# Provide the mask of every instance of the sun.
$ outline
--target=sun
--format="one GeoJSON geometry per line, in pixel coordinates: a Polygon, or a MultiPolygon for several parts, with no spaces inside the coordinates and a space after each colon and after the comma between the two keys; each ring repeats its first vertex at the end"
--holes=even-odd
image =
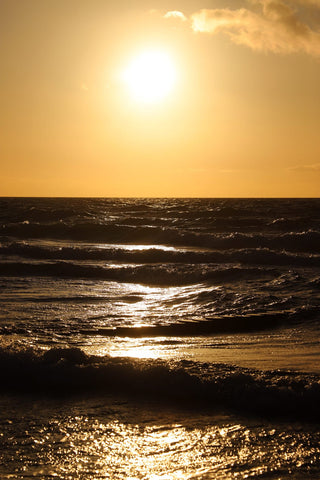
{"type": "Polygon", "coordinates": [[[131,94],[137,101],[145,103],[157,103],[166,97],[173,89],[176,79],[176,70],[172,59],[166,52],[154,50],[142,52],[132,59],[128,66],[123,73],[123,79],[131,94]]]}

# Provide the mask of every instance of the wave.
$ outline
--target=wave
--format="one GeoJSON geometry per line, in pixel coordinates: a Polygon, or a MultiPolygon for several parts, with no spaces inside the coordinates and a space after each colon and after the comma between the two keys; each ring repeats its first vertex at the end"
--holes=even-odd
{"type": "Polygon", "coordinates": [[[5,392],[10,391],[41,393],[53,395],[86,394],[122,394],[131,397],[155,398],[159,401],[175,402],[180,407],[189,406],[199,409],[218,408],[235,410],[248,414],[255,414],[316,421],[320,421],[320,412],[318,407],[320,400],[320,376],[287,371],[261,371],[222,364],[209,364],[185,360],[168,362],[161,360],[146,360],[105,356],[101,357],[86,354],[78,348],[55,348],[44,352],[31,349],[21,350],[6,348],[0,348],[0,389],[5,392]]]}
{"type": "MultiPolygon", "coordinates": [[[[167,325],[161,325],[137,327],[96,328],[88,328],[79,330],[81,334],[100,335],[107,337],[126,337],[130,338],[153,337],[180,337],[235,333],[256,332],[262,330],[269,330],[290,322],[295,322],[298,317],[298,313],[288,311],[286,312],[277,312],[227,316],[227,315],[216,316],[213,318],[207,318],[202,321],[194,321],[174,323],[167,325]]],[[[318,312],[311,311],[309,314],[312,319],[318,312]]]]}
{"type": "Polygon", "coordinates": [[[285,251],[277,251],[264,248],[252,249],[254,248],[220,251],[168,250],[169,249],[153,248],[137,249],[131,248],[128,250],[124,248],[96,248],[83,246],[79,247],[47,247],[29,245],[25,243],[10,243],[12,244],[0,246],[0,254],[9,256],[16,255],[37,259],[81,260],[101,260],[118,261],[134,263],[158,263],[162,262],[189,263],[206,263],[239,262],[255,264],[268,264],[314,266],[320,266],[320,256],[309,254],[296,254],[285,251]]]}
{"type": "Polygon", "coordinates": [[[59,246],[51,247],[36,246],[16,242],[0,246],[0,254],[8,257],[13,256],[17,256],[41,260],[45,259],[60,260],[80,260],[111,261],[133,263],[188,263],[192,264],[207,263],[234,263],[288,266],[320,267],[320,255],[310,254],[300,254],[283,251],[277,251],[264,248],[252,249],[254,248],[220,251],[203,251],[181,250],[171,250],[158,248],[132,249],[128,250],[124,248],[97,248],[82,246],[84,247],[63,247],[59,246]]]}
{"type": "Polygon", "coordinates": [[[210,281],[217,281],[221,282],[232,281],[251,278],[259,278],[276,273],[272,268],[244,267],[228,265],[219,266],[207,264],[191,265],[161,264],[133,265],[123,265],[125,264],[103,266],[60,261],[52,263],[47,262],[39,263],[13,262],[4,262],[0,263],[0,276],[46,276],[62,278],[89,279],[114,281],[130,283],[137,283],[156,286],[173,286],[195,284],[210,281]]]}
{"type": "Polygon", "coordinates": [[[123,217],[126,216],[132,219],[135,215],[153,218],[206,218],[210,217],[221,218],[245,218],[269,220],[276,224],[294,219],[295,222],[304,222],[306,210],[308,210],[308,220],[319,219],[319,199],[249,199],[179,198],[151,198],[45,198],[1,198],[0,203],[0,213],[5,217],[10,209],[10,217],[18,221],[25,218],[44,221],[54,218],[64,219],[71,218],[84,214],[89,217],[95,217],[102,214],[106,217],[112,213],[123,217]]]}
{"type": "MultiPolygon", "coordinates": [[[[82,336],[113,338],[141,338],[164,337],[168,338],[206,336],[225,334],[248,333],[268,331],[290,325],[303,325],[307,323],[319,322],[319,308],[315,305],[298,307],[279,311],[273,310],[251,313],[217,313],[213,315],[203,314],[203,320],[175,321],[169,323],[147,325],[138,327],[130,326],[103,327],[93,324],[84,326],[80,324],[64,331],[59,329],[59,334],[63,335],[78,334],[82,336]]],[[[58,297],[37,299],[36,302],[70,302],[75,303],[88,302],[92,303],[105,302],[107,297],[92,297],[58,297]]],[[[15,334],[29,336],[35,333],[34,327],[10,324],[0,326],[0,334],[8,336],[15,334]]],[[[123,303],[135,303],[143,300],[140,296],[133,295],[120,297],[123,303]]],[[[97,319],[106,321],[108,317],[99,315],[97,319]]],[[[26,301],[22,297],[19,301],[26,301]]]]}
{"type": "Polygon", "coordinates": [[[177,227],[137,226],[110,224],[87,222],[73,224],[62,222],[47,224],[23,222],[19,223],[3,224],[1,231],[2,236],[25,239],[29,238],[44,239],[58,239],[101,243],[148,244],[159,244],[177,246],[208,248],[216,250],[255,248],[265,248],[273,250],[282,249],[295,252],[319,253],[320,231],[311,229],[299,232],[279,233],[260,233],[255,232],[247,233],[240,232],[230,233],[203,232],[203,227],[200,231],[189,229],[182,229],[177,227]]]}

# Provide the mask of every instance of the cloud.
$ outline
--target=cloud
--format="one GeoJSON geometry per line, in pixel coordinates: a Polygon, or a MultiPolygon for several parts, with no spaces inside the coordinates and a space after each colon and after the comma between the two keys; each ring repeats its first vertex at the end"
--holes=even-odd
{"type": "Polygon", "coordinates": [[[300,165],[289,167],[288,166],[288,170],[292,171],[303,172],[320,172],[320,163],[316,163],[314,164],[300,165]]]}
{"type": "Polygon", "coordinates": [[[228,169],[219,169],[220,174],[221,173],[228,174],[237,174],[245,169],[236,169],[230,168],[228,169]]]}
{"type": "Polygon", "coordinates": [[[170,18],[177,19],[182,21],[186,21],[187,19],[185,15],[182,12],[178,11],[168,11],[164,16],[164,18],[170,18]]]}
{"type": "Polygon", "coordinates": [[[298,4],[299,3],[303,5],[310,5],[320,8],[320,0],[296,0],[298,4]]]}
{"type": "MultiPolygon", "coordinates": [[[[277,4],[281,1],[286,3],[290,5],[301,5],[305,7],[311,6],[320,8],[320,0],[278,0],[277,4]]],[[[269,3],[272,1],[270,0],[246,0],[250,3],[254,5],[260,4],[262,5],[265,3],[269,3]]]]}
{"type": "MultiPolygon", "coordinates": [[[[214,35],[221,33],[229,36],[235,44],[247,46],[253,50],[285,54],[303,52],[313,56],[320,56],[320,31],[313,29],[300,18],[300,10],[293,7],[293,3],[286,2],[281,0],[249,0],[248,8],[232,9],[228,8],[204,9],[194,13],[190,17],[191,27],[194,32],[204,33],[214,35]]],[[[320,0],[292,0],[297,3],[307,8],[309,4],[320,8],[320,0]]],[[[172,12],[168,12],[166,16],[172,12]]]]}

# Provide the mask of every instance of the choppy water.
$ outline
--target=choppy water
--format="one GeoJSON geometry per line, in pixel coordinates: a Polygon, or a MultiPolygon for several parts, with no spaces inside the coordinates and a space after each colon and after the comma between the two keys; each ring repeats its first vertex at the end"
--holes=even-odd
{"type": "Polygon", "coordinates": [[[4,443],[0,455],[0,478],[7,478],[132,478],[138,479],[197,478],[320,478],[319,418],[320,382],[319,310],[320,298],[320,200],[316,199],[151,199],[19,199],[1,198],[0,203],[0,379],[1,389],[0,440],[4,443]]]}

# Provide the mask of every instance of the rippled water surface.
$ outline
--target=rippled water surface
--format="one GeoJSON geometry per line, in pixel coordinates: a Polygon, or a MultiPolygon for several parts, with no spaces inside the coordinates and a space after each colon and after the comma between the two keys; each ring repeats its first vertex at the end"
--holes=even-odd
{"type": "Polygon", "coordinates": [[[320,345],[319,341],[320,269],[320,201],[315,199],[25,199],[1,198],[0,203],[0,424],[0,478],[125,479],[217,479],[248,478],[299,479],[320,477],[319,458],[320,345]]]}
{"type": "Polygon", "coordinates": [[[0,468],[1,478],[38,478],[85,479],[178,479],[285,478],[309,478],[318,473],[320,460],[319,433],[315,427],[264,422],[227,415],[209,415],[205,412],[183,411],[167,407],[158,408],[157,404],[135,403],[108,397],[103,399],[70,401],[37,400],[10,398],[7,405],[1,400],[1,406],[10,412],[5,421],[1,413],[2,435],[1,439],[0,468]],[[18,419],[22,406],[26,412],[18,419]]]}

